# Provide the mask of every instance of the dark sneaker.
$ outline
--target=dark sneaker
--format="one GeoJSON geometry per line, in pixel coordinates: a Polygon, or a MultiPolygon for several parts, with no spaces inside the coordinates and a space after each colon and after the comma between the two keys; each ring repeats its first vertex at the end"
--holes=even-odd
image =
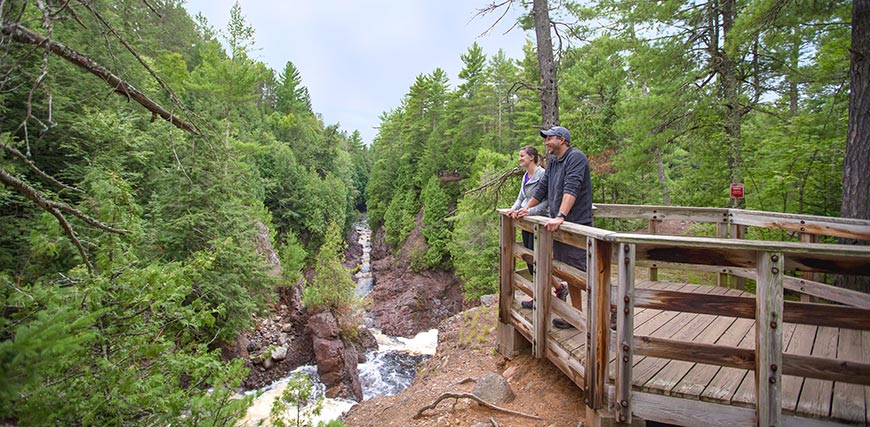
{"type": "Polygon", "coordinates": [[[528,309],[532,309],[534,305],[533,300],[527,300],[521,302],[521,307],[524,308],[528,309]]]}
{"type": "Polygon", "coordinates": [[[555,291],[556,296],[560,299],[564,301],[566,301],[568,293],[568,285],[563,285],[561,288],[555,291]]]}
{"type": "Polygon", "coordinates": [[[552,321],[553,326],[560,329],[567,329],[575,327],[569,323],[568,322],[561,318],[553,318],[552,321]]]}

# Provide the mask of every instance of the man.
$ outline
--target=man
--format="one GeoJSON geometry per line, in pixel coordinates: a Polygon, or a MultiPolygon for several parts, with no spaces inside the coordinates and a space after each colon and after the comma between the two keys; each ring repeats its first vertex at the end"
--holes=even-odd
{"type": "MultiPolygon", "coordinates": [[[[584,153],[570,145],[570,133],[565,127],[555,126],[539,133],[545,138],[544,143],[549,154],[546,172],[529,203],[517,212],[517,217],[526,216],[531,208],[546,199],[549,203],[550,219],[544,226],[549,231],[556,231],[566,221],[589,226],[593,225],[592,206],[592,190],[588,158],[584,153]]],[[[586,250],[554,240],[553,258],[583,271],[587,270],[586,257],[586,250]]],[[[581,290],[570,286],[568,290],[575,308],[581,309],[581,290]]],[[[572,326],[562,319],[556,318],[552,320],[555,327],[568,328],[572,326]]],[[[557,287],[554,283],[557,294],[564,294],[563,285],[557,287]]]]}

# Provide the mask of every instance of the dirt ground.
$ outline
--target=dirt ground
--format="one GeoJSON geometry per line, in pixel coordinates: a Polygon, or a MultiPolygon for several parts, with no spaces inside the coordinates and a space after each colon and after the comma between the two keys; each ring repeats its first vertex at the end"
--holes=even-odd
{"type": "Polygon", "coordinates": [[[505,358],[496,352],[497,305],[475,307],[443,321],[439,328],[439,342],[436,354],[418,368],[418,376],[410,387],[398,395],[379,397],[358,404],[345,415],[343,422],[351,427],[416,426],[459,426],[576,427],[584,420],[583,393],[546,359],[536,360],[527,352],[511,359],[505,358]],[[516,396],[514,400],[497,406],[515,411],[537,416],[539,420],[490,409],[469,399],[444,399],[435,408],[424,411],[421,417],[415,418],[421,408],[431,404],[444,393],[472,393],[476,380],[489,372],[496,372],[506,378],[516,396]]]}

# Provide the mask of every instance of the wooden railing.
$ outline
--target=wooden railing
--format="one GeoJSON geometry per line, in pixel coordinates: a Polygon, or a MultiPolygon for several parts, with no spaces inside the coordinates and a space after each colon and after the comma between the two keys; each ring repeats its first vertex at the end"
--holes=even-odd
{"type": "Polygon", "coordinates": [[[515,220],[502,214],[500,266],[500,351],[512,352],[521,347],[519,339],[529,340],[535,357],[547,357],[585,390],[588,421],[594,424],[597,416],[613,417],[620,422],[630,422],[633,413],[641,418],[681,424],[706,423],[778,426],[793,416],[784,416],[780,405],[783,374],[870,386],[870,364],[811,356],[783,354],[783,322],[826,326],[854,330],[870,330],[870,296],[812,280],[806,275],[820,273],[870,275],[870,247],[864,246],[812,243],[818,235],[870,240],[870,221],[737,210],[648,206],[596,205],[595,217],[650,220],[649,231],[656,232],[659,220],[680,220],[716,224],[717,237],[668,236],[648,233],[624,233],[565,222],[557,232],[548,232],[543,226],[549,218],[533,216],[515,220]],[[756,378],[755,410],[684,400],[632,390],[632,361],[636,355],[754,370],[756,378]],[[633,315],[638,308],[645,308],[755,319],[755,348],[705,344],[634,335],[633,315]],[[718,295],[713,296],[663,290],[635,288],[635,273],[639,267],[651,268],[650,279],[655,281],[659,268],[704,271],[755,280],[755,298],[718,295]],[[582,363],[548,340],[551,318],[558,315],[586,334],[586,358],[582,363]],[[541,272],[551,272],[571,286],[585,288],[588,294],[585,310],[579,310],[558,299],[550,293],[549,275],[541,272]],[[588,250],[588,274],[552,259],[553,239],[588,250]],[[760,227],[798,233],[801,242],[744,240],[745,227],[760,227]],[[531,325],[512,308],[516,289],[536,299],[531,325]],[[785,288],[833,302],[824,304],[783,300],[785,288]],[[515,271],[516,258],[534,262],[538,273],[531,282],[515,271]],[[533,253],[516,242],[516,227],[536,233],[533,253]],[[609,381],[609,361],[612,353],[616,364],[614,380],[609,381]],[[615,334],[610,329],[612,308],[616,319],[615,334]],[[690,406],[700,409],[701,413],[687,413],[690,406]],[[714,420],[708,418],[711,410],[717,412],[714,420]],[[793,277],[786,272],[796,272],[804,277],[793,277]]]}

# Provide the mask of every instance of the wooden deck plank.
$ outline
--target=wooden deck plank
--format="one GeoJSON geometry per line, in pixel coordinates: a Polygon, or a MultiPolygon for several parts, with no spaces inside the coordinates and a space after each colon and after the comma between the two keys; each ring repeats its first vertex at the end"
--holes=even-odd
{"type": "MultiPolygon", "coordinates": [[[[834,395],[832,403],[831,414],[833,418],[840,419],[852,422],[862,423],[866,422],[865,391],[863,385],[837,382],[834,385],[834,395]]],[[[850,361],[863,362],[861,331],[840,328],[836,359],[850,361]]]]}
{"type": "MultiPolygon", "coordinates": [[[[691,368],[687,374],[671,391],[673,395],[697,399],[722,367],[717,365],[701,364],[697,364],[691,368]]],[[[714,344],[726,346],[737,346],[746,335],[750,329],[754,327],[754,319],[736,318],[717,340],[714,344]]]]}
{"type": "MultiPolygon", "coordinates": [[[[637,309],[634,320],[634,335],[648,335],[665,324],[678,314],[678,312],[665,312],[661,310],[645,308],[647,309],[637,309]]],[[[656,282],[644,281],[645,288],[654,289],[670,290],[688,292],[696,291],[701,288],[701,285],[673,282],[656,282]]],[[[609,379],[615,379],[615,366],[616,352],[611,352],[609,362],[609,379]]],[[[644,359],[643,356],[633,356],[633,365],[644,359]]]]}
{"type": "MultiPolygon", "coordinates": [[[[737,406],[754,407],[756,401],[755,396],[756,388],[754,371],[749,370],[737,388],[732,399],[732,404],[737,406]]],[[[791,413],[796,403],[800,388],[795,389],[798,393],[793,396],[785,391],[786,387],[789,382],[785,379],[792,378],[792,383],[795,380],[804,380],[800,377],[789,376],[783,375],[783,385],[781,393],[781,406],[785,412],[791,413]]],[[[783,332],[783,348],[786,350],[791,343],[797,329],[798,325],[794,324],[785,324],[783,332]]],[[[815,329],[815,325],[807,329],[808,333],[815,329]]],[[[754,338],[754,326],[751,334],[754,338]]],[[[794,384],[800,385],[801,381],[794,384]]],[[[812,341],[812,335],[809,340],[812,341]]],[[[803,337],[797,338],[802,339],[803,337]]]]}
{"type": "MultiPolygon", "coordinates": [[[[870,363],[870,331],[862,331],[862,350],[863,358],[865,363],[870,363]]],[[[865,406],[865,424],[870,424],[870,386],[864,386],[865,406]]]]}
{"type": "MultiPolygon", "coordinates": [[[[785,348],[785,353],[804,355],[810,355],[815,338],[815,334],[817,327],[810,325],[796,325],[794,332],[788,344],[785,348]]],[[[794,411],[803,385],[804,378],[787,375],[783,375],[782,400],[782,405],[783,411],[794,411]]]]}
{"type": "MultiPolygon", "coordinates": [[[[672,389],[683,379],[696,364],[692,362],[684,361],[671,360],[650,380],[645,384],[644,388],[654,389],[659,393],[670,395],[672,394],[672,389]]],[[[691,341],[706,344],[714,344],[722,335],[734,322],[736,318],[732,317],[710,316],[714,317],[707,327],[694,337],[691,341]]]]}
{"type": "MultiPolygon", "coordinates": [[[[731,403],[736,391],[742,382],[747,373],[747,370],[722,366],[701,394],[700,399],[722,403],[731,403]]],[[[740,348],[754,348],[755,336],[755,322],[752,320],[752,325],[737,345],[740,348]]]]}
{"type": "MultiPolygon", "coordinates": [[[[640,328],[635,328],[635,335],[648,336],[672,339],[691,340],[703,331],[716,317],[712,315],[700,315],[693,313],[685,313],[668,311],[670,317],[666,323],[655,329],[648,328],[649,332],[640,328]]],[[[645,387],[645,384],[659,372],[669,361],[668,359],[635,356],[632,375],[633,379],[633,385],[649,392],[660,393],[663,391],[645,387]]],[[[704,294],[716,291],[722,288],[711,286],[691,284],[681,288],[681,292],[704,294]]]]}
{"type": "MultiPolygon", "coordinates": [[[[755,407],[755,371],[649,357],[635,356],[633,371],[633,387],[644,392],[726,404],[741,407],[755,407]]],[[[782,383],[782,406],[784,414],[794,414],[811,423],[813,419],[827,418],[832,422],[870,424],[867,409],[870,405],[870,386],[813,379],[784,375],[782,383]]],[[[636,335],[746,348],[754,348],[754,320],[729,317],[647,309],[636,309],[634,318],[636,335]]],[[[870,332],[786,323],[783,332],[783,347],[787,353],[870,363],[870,332]]],[[[585,357],[585,332],[574,329],[562,330],[551,328],[549,337],[583,366],[585,357]]],[[[673,282],[638,281],[640,287],[722,295],[752,295],[746,292],[728,288],[673,282]]],[[[533,311],[519,308],[519,299],[515,299],[515,306],[527,319],[533,311]]]]}
{"type": "MultiPolygon", "coordinates": [[[[815,416],[826,417],[830,416],[833,385],[833,381],[810,378],[806,378],[801,392],[796,411],[799,414],[807,414],[815,416]]],[[[826,358],[835,358],[838,344],[838,329],[829,327],[819,327],[811,355],[826,358]]]]}

